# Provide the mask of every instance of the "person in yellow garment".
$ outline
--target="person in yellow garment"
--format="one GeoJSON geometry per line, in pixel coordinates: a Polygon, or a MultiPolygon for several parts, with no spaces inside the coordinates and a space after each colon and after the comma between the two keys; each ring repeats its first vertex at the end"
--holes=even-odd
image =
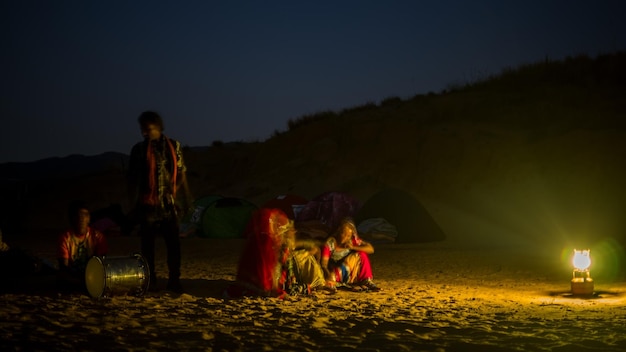
{"type": "Polygon", "coordinates": [[[235,282],[226,289],[224,293],[226,297],[231,298],[246,296],[284,297],[288,295],[308,294],[313,290],[325,286],[324,277],[315,255],[318,247],[312,242],[301,241],[296,239],[296,231],[293,223],[282,210],[273,208],[262,208],[254,211],[246,229],[247,239],[240,257],[235,282]]]}

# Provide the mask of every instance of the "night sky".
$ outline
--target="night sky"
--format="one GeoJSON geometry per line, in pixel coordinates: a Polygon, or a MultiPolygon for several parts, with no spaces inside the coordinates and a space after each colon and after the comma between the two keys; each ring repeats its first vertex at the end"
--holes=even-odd
{"type": "Polygon", "coordinates": [[[214,141],[264,141],[275,131],[287,130],[287,120],[327,110],[339,110],[392,97],[408,98],[418,94],[440,91],[451,85],[474,81],[522,64],[583,54],[592,56],[626,49],[626,2],[618,1],[303,1],[53,1],[3,0],[0,5],[0,22],[2,27],[0,163],[12,161],[25,162],[74,154],[94,155],[109,151],[128,153],[133,144],[141,139],[136,119],[143,110],[156,110],[165,118],[166,134],[189,146],[208,146],[214,141]]]}

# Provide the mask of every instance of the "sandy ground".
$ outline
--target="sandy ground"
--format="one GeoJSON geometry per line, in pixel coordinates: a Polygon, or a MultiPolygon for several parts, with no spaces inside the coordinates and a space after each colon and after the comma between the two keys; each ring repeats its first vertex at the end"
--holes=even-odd
{"type": "MultiPolygon", "coordinates": [[[[189,238],[183,240],[183,267],[182,282],[187,292],[181,295],[164,291],[165,277],[160,278],[159,285],[162,290],[139,297],[120,295],[109,298],[94,299],[87,295],[56,293],[50,289],[51,280],[39,278],[28,282],[28,291],[0,294],[0,350],[133,350],[253,351],[268,350],[299,351],[333,350],[430,351],[626,351],[626,284],[618,280],[604,281],[596,279],[595,294],[589,297],[577,297],[570,294],[571,268],[565,263],[560,248],[488,245],[473,246],[453,240],[422,244],[378,244],[371,258],[376,281],[385,290],[376,293],[340,291],[333,295],[320,292],[307,296],[291,296],[286,299],[260,298],[224,299],[222,292],[234,279],[242,240],[224,240],[189,238]]],[[[127,257],[138,249],[138,237],[118,237],[110,239],[111,256],[127,257]]],[[[21,244],[44,258],[54,257],[49,241],[28,241],[21,244]]],[[[166,274],[164,243],[157,243],[157,273],[166,274]]]]}

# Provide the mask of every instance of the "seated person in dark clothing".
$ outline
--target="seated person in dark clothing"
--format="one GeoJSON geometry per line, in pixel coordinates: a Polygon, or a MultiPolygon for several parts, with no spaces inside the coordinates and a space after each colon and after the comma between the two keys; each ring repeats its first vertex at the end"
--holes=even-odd
{"type": "Polygon", "coordinates": [[[85,291],[85,271],[88,261],[94,256],[102,256],[107,254],[108,250],[108,245],[105,236],[100,232],[94,229],[89,226],[90,218],[90,213],[85,203],[81,201],[72,201],[68,207],[68,216],[71,227],[59,236],[57,250],[57,257],[59,262],[58,281],[60,288],[64,291],[85,291]]]}
{"type": "Polygon", "coordinates": [[[41,259],[32,254],[28,251],[15,247],[11,247],[4,242],[2,235],[2,231],[0,228],[0,280],[3,284],[0,287],[0,293],[24,291],[26,283],[30,283],[32,278],[50,276],[56,273],[56,269],[54,268],[52,263],[47,262],[45,259],[41,259]]]}

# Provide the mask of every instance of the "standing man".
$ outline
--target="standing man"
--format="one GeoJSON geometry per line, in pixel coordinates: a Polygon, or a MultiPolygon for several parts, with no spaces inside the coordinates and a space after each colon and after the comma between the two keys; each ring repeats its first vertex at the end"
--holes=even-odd
{"type": "Polygon", "coordinates": [[[183,290],[180,281],[181,253],[179,231],[179,215],[180,207],[176,204],[177,190],[182,187],[187,205],[184,209],[188,208],[192,203],[186,179],[186,170],[180,143],[163,135],[164,125],[161,116],[154,111],[145,111],[139,116],[138,121],[144,140],[134,145],[130,155],[128,180],[129,184],[130,204],[136,204],[136,212],[139,222],[139,234],[141,238],[141,250],[143,255],[148,263],[150,271],[150,289],[156,289],[155,253],[155,239],[158,234],[163,235],[167,250],[167,264],[170,271],[166,289],[180,294],[183,290]]]}

